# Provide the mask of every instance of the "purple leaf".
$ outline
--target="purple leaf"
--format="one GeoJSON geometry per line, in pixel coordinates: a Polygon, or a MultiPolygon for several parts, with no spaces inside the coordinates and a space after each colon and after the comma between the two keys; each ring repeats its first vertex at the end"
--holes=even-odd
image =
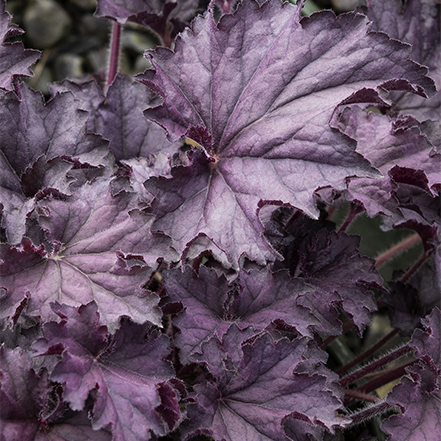
{"type": "Polygon", "coordinates": [[[28,68],[40,57],[40,52],[33,50],[24,50],[22,42],[9,43],[7,40],[11,37],[18,35],[24,32],[16,25],[10,23],[11,17],[5,10],[6,0],[0,0],[0,89],[12,91],[14,88],[14,79],[19,76],[24,76],[29,77],[33,75],[32,71],[28,68]]]}
{"type": "Polygon", "coordinates": [[[441,375],[441,312],[439,307],[435,307],[431,313],[421,320],[421,322],[426,329],[426,331],[419,329],[415,329],[410,344],[414,347],[418,358],[426,359],[429,358],[439,371],[439,375],[441,375]]]}
{"type": "Polygon", "coordinates": [[[415,349],[415,355],[420,360],[417,364],[407,369],[411,377],[403,377],[400,384],[394,388],[387,398],[387,402],[395,406],[399,406],[402,412],[401,414],[392,416],[383,422],[382,429],[387,433],[391,435],[389,439],[393,441],[419,441],[422,435],[426,441],[438,441],[441,428],[440,386],[441,370],[441,346],[440,342],[441,330],[441,310],[436,306],[431,314],[421,321],[426,330],[416,329],[409,344],[415,349]]]}
{"type": "MultiPolygon", "coordinates": [[[[45,404],[49,390],[48,376],[45,370],[39,376],[32,367],[32,360],[29,354],[20,348],[10,349],[0,346],[0,385],[1,403],[0,412],[2,424],[6,421],[20,421],[23,426],[36,426],[39,414],[45,404]]],[[[2,440],[5,436],[4,428],[2,428],[2,440]]],[[[38,431],[38,426],[33,430],[38,431]]]]}
{"type": "Polygon", "coordinates": [[[133,82],[125,76],[118,75],[109,87],[106,100],[98,109],[97,132],[110,141],[109,148],[117,160],[144,157],[163,151],[174,153],[183,142],[171,143],[166,139],[166,133],[161,127],[145,118],[142,111],[147,108],[152,107],[152,94],[143,86],[137,82],[133,82]]]}
{"type": "Polygon", "coordinates": [[[63,359],[55,366],[50,379],[64,384],[64,398],[74,410],[82,409],[89,394],[92,390],[94,399],[92,425],[95,430],[111,425],[115,440],[133,440],[144,441],[148,436],[150,430],[163,435],[174,428],[180,417],[179,410],[169,422],[163,420],[157,408],[165,404],[170,408],[178,409],[176,391],[166,382],[173,377],[172,365],[164,360],[170,351],[168,337],[158,333],[149,325],[137,325],[125,320],[114,336],[109,335],[104,327],[99,325],[99,319],[96,305],[92,303],[78,309],[66,306],[55,305],[55,312],[65,319],[60,323],[50,322],[44,326],[45,342],[40,341],[38,347],[47,353],[61,344],[64,348],[63,359]]]}
{"type": "Polygon", "coordinates": [[[398,405],[402,410],[402,414],[391,416],[382,423],[382,430],[390,435],[389,441],[419,441],[422,439],[429,441],[438,441],[441,428],[441,420],[439,382],[434,391],[432,386],[436,381],[436,373],[433,368],[424,363],[423,366],[419,365],[409,371],[413,379],[403,377],[400,384],[394,388],[388,397],[387,402],[392,405],[398,405]],[[426,390],[429,385],[431,390],[426,390]]]}
{"type": "Polygon", "coordinates": [[[28,299],[27,314],[38,315],[45,321],[54,317],[49,305],[50,300],[77,306],[95,300],[98,305],[102,322],[113,332],[118,325],[119,317],[125,315],[140,323],[150,321],[160,325],[160,312],[157,307],[158,297],[154,294],[149,294],[142,287],[148,280],[159,257],[169,258],[174,256],[165,237],[153,236],[150,231],[152,217],[137,210],[137,195],[124,192],[112,197],[108,179],[100,179],[91,184],[86,184],[76,190],[70,199],[62,200],[51,198],[39,201],[39,221],[42,227],[47,230],[47,238],[54,249],[44,250],[41,246],[38,250],[26,239],[20,249],[0,244],[3,262],[1,267],[2,285],[7,293],[0,301],[2,305],[2,317],[14,317],[23,299],[28,299]]]}
{"type": "MultiPolygon", "coordinates": [[[[429,74],[435,81],[437,89],[441,91],[441,42],[439,37],[441,30],[441,9],[438,0],[409,0],[405,2],[398,0],[383,1],[377,0],[368,0],[367,16],[373,21],[373,30],[387,32],[390,37],[413,45],[410,58],[429,68],[429,74]]],[[[396,97],[398,103],[391,109],[395,112],[410,114],[422,121],[429,119],[439,120],[439,109],[441,102],[441,94],[439,93],[427,101],[415,95],[401,94],[396,97]]]]}
{"type": "Polygon", "coordinates": [[[200,352],[202,344],[214,336],[221,338],[232,322],[242,329],[252,326],[256,331],[264,329],[275,321],[281,320],[303,335],[312,336],[314,331],[330,332],[329,326],[322,317],[314,315],[307,306],[303,306],[304,298],[317,295],[316,289],[300,280],[292,279],[285,270],[273,274],[268,268],[258,271],[254,270],[250,271],[241,270],[234,284],[229,284],[224,276],[218,276],[214,270],[201,266],[198,275],[188,266],[183,273],[178,268],[164,273],[164,286],[171,301],[182,303],[185,309],[173,322],[182,331],[176,337],[176,344],[180,349],[180,357],[184,364],[196,359],[191,355],[200,352]]]}
{"type": "Polygon", "coordinates": [[[161,127],[145,118],[142,110],[153,106],[155,102],[154,96],[146,88],[122,74],[118,74],[110,86],[109,86],[106,97],[95,81],[79,84],[67,80],[62,83],[50,85],[52,94],[69,91],[79,100],[81,108],[89,112],[88,131],[97,133],[110,141],[109,148],[117,160],[128,159],[139,157],[148,157],[159,152],[167,153],[173,155],[184,142],[172,143],[166,139],[166,133],[161,127]]]}
{"type": "Polygon", "coordinates": [[[92,167],[97,167],[107,164],[106,156],[108,152],[107,143],[99,136],[86,133],[87,114],[79,109],[79,104],[70,93],[58,94],[45,105],[42,95],[24,86],[20,87],[21,100],[12,92],[4,95],[0,109],[0,125],[2,129],[2,135],[0,139],[0,165],[3,171],[0,180],[0,202],[3,207],[3,215],[2,224],[11,243],[15,244],[20,243],[24,231],[26,217],[34,206],[34,202],[28,199],[36,194],[38,190],[51,189],[69,194],[67,186],[69,182],[65,175],[72,167],[72,161],[92,167]],[[59,157],[66,158],[62,161],[59,157]]]}
{"type": "Polygon", "coordinates": [[[355,153],[352,141],[329,127],[328,123],[335,107],[350,96],[352,101],[365,102],[366,89],[403,87],[424,95],[423,89],[433,92],[433,84],[425,75],[425,69],[407,60],[409,47],[389,39],[383,34],[366,34],[367,19],[361,15],[352,14],[336,17],[330,12],[322,12],[300,20],[300,5],[271,1],[260,7],[254,1],[244,1],[232,16],[226,14],[217,25],[209,13],[193,22],[192,29],[185,32],[176,40],[175,53],[161,47],[148,54],[155,70],[149,70],[137,78],[165,99],[163,105],[145,112],[146,116],[166,128],[172,141],[186,135],[198,143],[206,158],[193,155],[191,170],[176,170],[172,180],[152,181],[146,188],[160,200],[157,208],[160,213],[154,227],[172,236],[181,253],[194,237],[204,233],[226,254],[234,266],[243,254],[261,263],[274,258],[274,252],[262,238],[262,228],[256,215],[259,200],[282,201],[299,208],[313,217],[317,215],[313,194],[316,189],[329,186],[342,189],[348,176],[376,176],[375,172],[363,158],[355,153]],[[166,203],[161,201],[163,193],[171,194],[166,203]]]}
{"type": "MultiPolygon", "coordinates": [[[[311,293],[300,298],[298,303],[308,308],[323,323],[335,323],[338,314],[334,306],[338,306],[352,318],[360,333],[368,323],[369,325],[371,313],[377,308],[373,296],[372,289],[382,289],[382,279],[374,269],[372,260],[360,254],[358,250],[359,238],[335,233],[322,229],[316,233],[308,228],[309,224],[304,224],[304,215],[294,211],[287,226],[281,221],[281,233],[285,238],[284,249],[279,249],[286,257],[285,261],[275,263],[275,268],[288,268],[292,276],[298,278],[307,286],[311,288],[311,293]]],[[[328,327],[325,332],[332,334],[339,331],[328,327]]]]}
{"type": "Polygon", "coordinates": [[[95,80],[92,80],[84,82],[75,82],[74,80],[63,80],[65,81],[48,84],[48,87],[52,95],[61,94],[64,92],[71,92],[79,102],[79,108],[88,112],[89,116],[87,123],[87,131],[93,133],[97,133],[97,120],[98,118],[97,111],[101,103],[105,101],[106,98],[101,88],[95,80]]]}
{"type": "MultiPolygon", "coordinates": [[[[269,335],[265,333],[241,345],[242,358],[237,359],[237,346],[231,344],[235,339],[225,339],[217,342],[221,354],[236,354],[233,358],[224,357],[224,367],[217,383],[200,384],[195,387],[197,403],[189,406],[190,426],[187,431],[208,433],[216,439],[233,440],[245,435],[247,440],[287,440],[282,424],[294,410],[311,424],[323,426],[330,430],[337,426],[344,426],[345,420],[336,416],[341,401],[326,386],[327,380],[325,376],[317,374],[297,373],[296,369],[307,356],[306,339],[296,339],[290,343],[286,338],[274,343],[269,335]]],[[[227,334],[239,332],[234,324],[227,334]]]]}
{"type": "Polygon", "coordinates": [[[113,18],[123,25],[127,20],[132,21],[143,13],[147,13],[151,15],[156,15],[159,20],[165,6],[178,5],[174,11],[172,17],[178,17],[183,21],[187,21],[193,17],[199,2],[192,0],[177,0],[177,2],[165,0],[98,0],[98,6],[94,16],[101,17],[113,18]]]}
{"type": "Polygon", "coordinates": [[[175,36],[184,29],[186,25],[194,16],[198,8],[199,0],[178,0],[174,1],[160,0],[98,0],[98,6],[95,15],[98,17],[105,17],[113,19],[122,24],[126,23],[126,21],[134,22],[152,29],[160,36],[165,46],[170,47],[175,36]]]}
{"type": "Polygon", "coordinates": [[[369,216],[374,216],[380,212],[396,219],[400,217],[395,200],[390,199],[393,187],[388,174],[395,166],[404,167],[423,171],[427,177],[428,192],[433,192],[441,183],[441,177],[439,171],[441,167],[441,156],[417,127],[412,127],[413,120],[408,118],[399,119],[394,121],[387,117],[364,110],[357,106],[347,107],[341,106],[333,117],[332,126],[336,128],[357,141],[357,151],[372,163],[383,175],[382,179],[353,178],[349,185],[349,198],[362,202],[369,216]]]}

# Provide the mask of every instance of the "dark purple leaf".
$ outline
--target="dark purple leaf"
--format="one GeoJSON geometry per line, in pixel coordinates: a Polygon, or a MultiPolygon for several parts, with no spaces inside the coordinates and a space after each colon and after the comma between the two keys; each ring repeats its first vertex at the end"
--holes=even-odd
{"type": "Polygon", "coordinates": [[[414,347],[418,358],[427,359],[427,356],[439,370],[439,375],[441,375],[441,312],[439,307],[435,307],[432,312],[423,319],[421,321],[426,330],[416,329],[413,334],[412,339],[410,344],[414,347]]]}
{"type": "MultiPolygon", "coordinates": [[[[202,431],[211,435],[216,439],[233,440],[245,436],[247,440],[287,440],[282,423],[294,411],[311,424],[321,426],[331,430],[336,426],[341,427],[345,424],[345,420],[336,416],[341,401],[327,387],[327,377],[317,374],[297,373],[296,369],[308,357],[306,339],[296,339],[290,343],[286,338],[274,343],[269,335],[265,333],[241,345],[242,358],[238,359],[239,352],[234,338],[225,338],[221,341],[217,340],[218,350],[223,356],[223,372],[217,379],[217,383],[200,384],[195,387],[197,403],[189,406],[190,432],[202,431]]],[[[233,324],[227,335],[240,332],[233,324]]]]}
{"type": "Polygon", "coordinates": [[[178,410],[176,391],[166,382],[174,376],[171,364],[164,360],[170,351],[168,337],[155,331],[150,325],[138,325],[125,320],[114,336],[109,335],[105,327],[99,325],[99,319],[96,305],[92,303],[78,309],[66,306],[55,305],[55,311],[64,319],[61,323],[51,322],[43,326],[46,340],[38,342],[39,352],[45,354],[50,353],[61,344],[64,349],[62,360],[56,365],[51,375],[51,379],[64,384],[64,397],[74,410],[81,410],[89,394],[92,390],[94,398],[92,425],[95,430],[111,425],[115,440],[133,440],[146,441],[150,430],[163,435],[173,429],[180,418],[179,412],[168,422],[164,421],[157,410],[160,406],[178,410]]]}
{"type": "MultiPolygon", "coordinates": [[[[339,305],[353,320],[360,332],[370,321],[371,313],[377,308],[373,296],[372,289],[382,289],[382,279],[374,270],[372,260],[361,255],[358,250],[359,238],[343,234],[339,235],[323,229],[315,233],[303,225],[303,214],[294,211],[289,225],[281,226],[281,232],[285,237],[284,247],[278,250],[286,257],[284,261],[275,263],[275,268],[288,268],[292,276],[297,278],[311,288],[311,294],[301,297],[298,303],[308,308],[323,323],[335,323],[338,314],[334,306],[339,305]]],[[[336,333],[335,329],[327,328],[328,333],[336,333]]]]}
{"type": "Polygon", "coordinates": [[[8,38],[18,35],[24,32],[16,25],[10,23],[11,17],[5,10],[6,0],[0,0],[0,89],[12,91],[14,88],[14,78],[20,76],[24,76],[28,77],[33,75],[32,71],[28,68],[40,57],[40,52],[33,50],[25,50],[21,42],[8,43],[8,38]]]}
{"type": "Polygon", "coordinates": [[[54,249],[44,250],[41,246],[38,250],[26,239],[20,249],[0,244],[3,262],[1,267],[2,285],[7,293],[0,301],[2,308],[2,317],[13,317],[24,298],[28,298],[27,314],[38,315],[45,321],[54,317],[48,302],[55,301],[76,306],[95,300],[98,305],[101,319],[112,332],[116,329],[120,316],[125,315],[140,323],[147,321],[160,324],[160,313],[157,307],[158,297],[154,294],[149,294],[142,287],[149,279],[158,258],[169,258],[174,255],[165,237],[153,236],[150,231],[152,217],[137,210],[137,195],[123,192],[113,197],[110,191],[109,180],[101,179],[90,184],[86,184],[76,190],[70,199],[60,200],[49,198],[38,202],[40,224],[47,232],[47,239],[54,249]]]}
{"type": "MultiPolygon", "coordinates": [[[[429,68],[429,74],[435,81],[437,89],[441,91],[441,41],[439,37],[441,30],[441,8],[438,0],[408,0],[404,2],[400,0],[383,1],[379,0],[368,0],[367,16],[373,21],[373,30],[385,32],[392,38],[411,44],[412,48],[410,58],[429,68]]],[[[439,93],[429,100],[425,100],[415,95],[396,96],[398,103],[391,109],[395,112],[410,114],[422,121],[429,119],[438,120],[441,101],[441,94],[439,93]]]]}
{"type": "Polygon", "coordinates": [[[372,95],[366,91],[380,86],[385,89],[403,87],[424,95],[423,88],[433,93],[433,84],[425,75],[425,69],[407,60],[409,48],[380,34],[366,34],[367,20],[364,16],[352,14],[336,17],[330,12],[322,12],[300,20],[300,5],[272,1],[260,7],[254,1],[244,1],[233,15],[225,15],[217,25],[209,13],[193,22],[192,29],[185,32],[176,40],[175,53],[161,47],[148,54],[155,70],[149,70],[137,78],[165,99],[163,105],[145,112],[146,116],[166,128],[172,141],[185,135],[197,142],[206,157],[194,157],[190,170],[177,170],[172,180],[153,181],[146,188],[160,200],[157,209],[159,213],[155,228],[173,236],[177,248],[182,252],[194,237],[204,233],[226,254],[234,266],[243,254],[261,263],[274,258],[274,252],[262,238],[262,228],[256,215],[259,200],[283,201],[299,208],[309,215],[317,216],[313,193],[317,188],[331,186],[342,189],[348,176],[376,176],[375,172],[362,157],[355,153],[352,141],[329,127],[328,123],[336,106],[351,96],[351,102],[363,102],[372,95]],[[171,194],[167,201],[161,201],[164,193],[171,194]]]}
{"type": "Polygon", "coordinates": [[[438,441],[441,428],[441,409],[440,404],[441,396],[439,386],[439,371],[438,374],[438,385],[433,388],[436,382],[437,374],[432,366],[423,363],[409,370],[413,378],[403,377],[400,384],[394,388],[387,398],[387,402],[392,405],[401,407],[402,414],[391,416],[382,423],[382,430],[390,435],[389,441],[419,441],[423,439],[427,441],[438,441]]]}
{"type": "MultiPolygon", "coordinates": [[[[1,402],[0,411],[2,426],[7,420],[20,422],[24,431],[26,426],[37,426],[34,428],[35,432],[38,430],[37,422],[39,414],[46,403],[49,386],[47,371],[43,371],[39,376],[32,367],[32,360],[29,354],[20,348],[10,349],[0,346],[0,366],[1,402]]],[[[5,439],[5,428],[2,427],[2,439],[5,439]]]]}
{"type": "Polygon", "coordinates": [[[436,279],[437,270],[434,275],[433,266],[429,263],[420,268],[415,274],[407,283],[398,282],[391,284],[391,291],[382,296],[381,301],[391,307],[390,314],[392,327],[399,329],[410,336],[415,328],[420,322],[421,318],[431,311],[435,306],[439,304],[441,288],[436,279]]]}
{"type": "Polygon", "coordinates": [[[441,428],[441,398],[440,389],[441,370],[440,366],[441,360],[441,310],[436,306],[431,314],[421,321],[426,330],[416,329],[409,344],[415,349],[415,355],[420,360],[417,364],[407,369],[411,377],[403,377],[400,384],[394,388],[387,398],[387,402],[401,409],[402,414],[392,416],[383,422],[382,429],[387,433],[391,435],[389,439],[393,441],[419,441],[422,436],[428,441],[438,441],[441,428]]]}

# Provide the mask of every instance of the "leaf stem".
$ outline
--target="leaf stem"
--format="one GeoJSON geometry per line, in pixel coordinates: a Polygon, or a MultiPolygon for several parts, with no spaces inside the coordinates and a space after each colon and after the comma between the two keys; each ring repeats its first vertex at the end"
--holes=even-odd
{"type": "Polygon", "coordinates": [[[410,236],[406,238],[391,248],[387,250],[378,256],[375,261],[375,268],[378,268],[386,263],[395,257],[413,246],[422,241],[418,233],[415,233],[410,236]]]}
{"type": "Polygon", "coordinates": [[[382,339],[369,349],[357,357],[349,363],[341,367],[335,371],[337,374],[341,374],[349,370],[374,353],[380,348],[384,345],[396,335],[399,331],[398,329],[394,329],[382,339]]]}
{"type": "Polygon", "coordinates": [[[374,371],[396,359],[401,357],[407,353],[412,351],[411,345],[407,344],[398,349],[371,363],[357,370],[351,374],[339,380],[339,384],[343,387],[361,378],[366,374],[374,371]]]}
{"type": "Polygon", "coordinates": [[[369,382],[358,387],[356,391],[364,393],[368,393],[403,376],[406,372],[406,368],[418,362],[418,360],[413,360],[413,361],[389,371],[385,374],[379,377],[374,379],[369,382]]]}
{"type": "Polygon", "coordinates": [[[395,407],[391,405],[385,401],[380,401],[376,403],[358,411],[349,416],[352,421],[349,427],[361,424],[375,417],[376,416],[384,413],[395,408],[395,407]]]}
{"type": "Polygon", "coordinates": [[[107,89],[113,81],[116,75],[118,70],[119,56],[120,43],[121,31],[121,26],[118,22],[114,22],[112,30],[110,53],[109,66],[107,82],[107,89]]]}
{"type": "Polygon", "coordinates": [[[338,234],[340,234],[346,231],[346,230],[358,214],[362,212],[363,211],[363,207],[359,204],[354,202],[351,202],[350,206],[350,210],[348,215],[338,231],[338,234]]]}
{"type": "Polygon", "coordinates": [[[354,398],[365,401],[375,403],[381,401],[380,398],[361,392],[357,390],[352,390],[344,389],[344,392],[345,396],[350,398],[354,398]]]}
{"type": "Polygon", "coordinates": [[[418,269],[427,259],[430,255],[431,254],[431,250],[429,250],[424,252],[422,256],[411,266],[401,278],[400,281],[403,283],[407,283],[408,281],[412,276],[418,269]]]}

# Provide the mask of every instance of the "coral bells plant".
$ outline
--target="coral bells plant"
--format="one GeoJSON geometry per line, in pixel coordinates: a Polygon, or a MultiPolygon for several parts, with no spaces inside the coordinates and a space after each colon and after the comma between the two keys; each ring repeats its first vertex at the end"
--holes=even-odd
{"type": "Polygon", "coordinates": [[[49,98],[24,83],[40,52],[26,49],[16,37],[20,32],[0,0],[1,241],[0,246],[0,441],[84,441],[211,440],[222,441],[343,440],[438,441],[441,433],[440,354],[441,250],[440,246],[441,132],[439,119],[441,76],[440,2],[433,0],[369,0],[365,8],[336,16],[330,9],[303,16],[304,0],[293,3],[271,0],[213,1],[203,8],[194,0],[163,1],[99,0],[95,16],[114,21],[107,83],[88,78],[51,84],[49,98]],[[155,32],[162,45],[144,53],[152,67],[132,78],[117,72],[120,36],[126,22],[135,22],[155,32]],[[390,327],[373,334],[378,317],[390,327]]]}

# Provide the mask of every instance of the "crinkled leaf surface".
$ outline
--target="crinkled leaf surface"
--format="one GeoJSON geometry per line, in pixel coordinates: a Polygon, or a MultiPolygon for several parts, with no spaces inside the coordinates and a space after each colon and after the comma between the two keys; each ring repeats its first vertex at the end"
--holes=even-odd
{"type": "MultiPolygon", "coordinates": [[[[326,387],[327,377],[317,374],[297,373],[296,369],[306,358],[307,347],[305,339],[296,339],[290,343],[286,338],[274,343],[268,333],[264,334],[243,344],[239,352],[235,343],[236,338],[225,338],[221,341],[217,340],[218,351],[223,357],[223,369],[217,383],[198,384],[195,388],[197,395],[197,404],[189,406],[190,427],[192,431],[198,430],[211,435],[216,439],[233,440],[239,439],[256,440],[288,440],[284,432],[283,420],[295,411],[312,424],[319,424],[330,429],[334,426],[342,424],[342,419],[335,416],[341,401],[326,387]]],[[[240,332],[233,324],[228,334],[240,332]]]]}
{"type": "Polygon", "coordinates": [[[225,14],[217,25],[209,13],[193,21],[191,30],[187,30],[176,40],[175,53],[161,47],[149,54],[154,70],[149,70],[137,78],[163,97],[163,105],[145,112],[146,116],[166,128],[172,140],[186,135],[199,143],[207,159],[194,159],[192,171],[176,171],[174,180],[149,183],[148,190],[161,199],[161,214],[154,227],[172,236],[181,252],[196,235],[205,234],[226,253],[234,265],[243,253],[259,263],[274,257],[274,252],[262,238],[262,228],[256,216],[256,210],[260,200],[281,200],[299,208],[309,215],[317,216],[313,195],[316,188],[330,186],[342,189],[348,176],[375,176],[374,171],[364,159],[355,152],[353,142],[337,131],[331,129],[328,124],[335,107],[353,93],[352,101],[363,101],[366,89],[381,86],[386,89],[401,87],[421,93],[424,87],[433,92],[433,83],[425,76],[426,70],[406,59],[410,48],[381,34],[367,34],[367,18],[353,13],[336,17],[330,12],[322,12],[300,20],[300,6],[272,0],[261,7],[252,0],[242,2],[233,16],[225,14]],[[171,194],[167,202],[162,202],[164,192],[171,194]]]}
{"type": "Polygon", "coordinates": [[[8,90],[12,91],[14,87],[13,82],[14,78],[18,76],[32,76],[33,74],[29,67],[41,56],[39,51],[24,49],[23,44],[19,42],[10,43],[6,41],[11,37],[21,34],[23,31],[14,24],[10,24],[11,16],[5,11],[6,0],[0,0],[0,89],[8,90]]]}
{"type": "Polygon", "coordinates": [[[328,332],[337,331],[329,325],[323,316],[316,315],[304,305],[304,298],[312,297],[311,303],[318,297],[317,290],[301,280],[291,278],[286,271],[273,272],[268,268],[249,271],[241,270],[234,284],[229,284],[224,276],[218,276],[215,270],[201,266],[198,275],[188,266],[183,273],[178,268],[164,273],[164,286],[172,302],[181,302],[185,309],[173,322],[181,331],[176,337],[176,343],[180,348],[180,356],[184,363],[188,363],[194,353],[200,352],[202,344],[215,335],[220,339],[233,321],[241,329],[251,326],[257,331],[265,329],[272,322],[281,320],[298,331],[302,335],[312,336],[314,331],[328,332]]]}
{"type": "Polygon", "coordinates": [[[416,349],[416,355],[420,358],[424,358],[429,357],[432,361],[440,370],[441,375],[441,312],[439,307],[435,307],[431,313],[425,318],[421,320],[422,323],[426,330],[416,329],[412,337],[411,344],[416,349]]]}
{"type": "Polygon", "coordinates": [[[118,324],[119,317],[125,315],[140,323],[148,321],[160,324],[160,313],[157,306],[158,297],[154,294],[149,294],[141,287],[148,281],[158,257],[170,257],[174,255],[165,238],[151,235],[150,228],[152,217],[137,211],[137,195],[121,192],[113,197],[111,193],[108,179],[99,179],[92,183],[83,185],[68,200],[44,199],[38,202],[40,213],[39,222],[47,232],[47,237],[54,249],[48,250],[37,248],[27,239],[19,249],[5,244],[0,245],[3,262],[1,267],[2,283],[6,293],[0,301],[2,305],[2,317],[13,317],[22,301],[28,302],[27,313],[40,316],[44,321],[54,317],[48,302],[55,301],[72,305],[86,304],[95,299],[102,320],[113,333],[118,324]]]}
{"type": "Polygon", "coordinates": [[[173,377],[173,369],[170,363],[164,360],[170,351],[168,337],[155,331],[150,325],[138,325],[125,320],[114,336],[109,335],[105,327],[100,325],[96,304],[91,303],[78,309],[62,305],[55,305],[53,310],[64,319],[59,323],[51,322],[43,326],[46,339],[38,342],[35,348],[41,353],[51,354],[63,352],[62,360],[56,365],[51,375],[51,379],[64,384],[64,397],[75,411],[83,408],[90,391],[94,390],[94,400],[92,424],[95,430],[111,425],[115,440],[124,441],[143,441],[149,438],[149,430],[162,435],[174,428],[178,418],[170,422],[170,427],[157,410],[164,399],[170,406],[178,408],[176,393],[165,383],[173,377]]]}
{"type": "Polygon", "coordinates": [[[123,74],[118,74],[108,89],[106,97],[95,81],[78,84],[67,80],[61,83],[51,85],[51,90],[53,94],[69,91],[77,98],[82,109],[89,112],[89,119],[87,125],[88,131],[97,133],[110,141],[109,148],[117,160],[126,160],[137,157],[148,157],[159,152],[166,153],[172,155],[183,142],[172,143],[167,140],[165,131],[161,127],[145,118],[142,110],[153,106],[155,102],[153,94],[140,84],[131,80],[123,74]]]}
{"type": "Polygon", "coordinates": [[[79,103],[70,92],[55,95],[52,100],[45,104],[42,95],[24,86],[20,86],[21,99],[11,92],[4,95],[0,109],[0,125],[2,129],[0,140],[0,166],[2,170],[0,181],[0,202],[3,207],[3,215],[2,224],[11,243],[15,244],[19,243],[24,232],[26,217],[33,207],[33,201],[28,200],[40,190],[50,188],[68,194],[66,174],[73,166],[67,162],[56,158],[61,157],[94,167],[106,164],[105,158],[108,152],[107,142],[99,136],[86,133],[87,112],[79,110],[79,103]]]}
{"type": "MultiPolygon", "coordinates": [[[[411,59],[429,68],[429,74],[435,81],[437,89],[441,91],[441,41],[439,37],[441,30],[441,6],[437,0],[409,0],[405,2],[398,0],[383,1],[379,0],[368,0],[367,15],[373,23],[373,30],[385,32],[392,38],[408,43],[412,45],[411,59]]],[[[397,104],[393,107],[393,111],[412,115],[422,121],[429,119],[438,120],[441,101],[441,94],[439,93],[428,100],[410,94],[397,96],[397,104]]]]}
{"type": "Polygon", "coordinates": [[[67,80],[48,84],[48,87],[53,97],[58,93],[71,92],[79,102],[79,105],[82,110],[85,110],[90,114],[87,122],[87,131],[94,133],[97,133],[97,111],[101,103],[105,101],[106,98],[102,89],[98,84],[96,80],[92,80],[83,82],[75,82],[74,80],[67,80]]]}
{"type": "Polygon", "coordinates": [[[379,213],[386,214],[394,218],[401,217],[396,202],[391,197],[393,186],[389,177],[389,173],[393,167],[397,166],[423,171],[428,179],[428,190],[432,191],[441,184],[441,156],[435,149],[426,136],[422,135],[418,127],[412,127],[413,118],[405,118],[393,121],[385,116],[366,111],[357,106],[347,107],[342,106],[334,115],[332,125],[357,141],[357,150],[377,168],[382,172],[384,178],[378,179],[356,178],[351,180],[348,191],[350,198],[360,201],[364,205],[369,216],[374,216],[379,213]]]}
{"type": "Polygon", "coordinates": [[[441,329],[441,310],[436,306],[431,314],[421,321],[426,330],[416,329],[410,343],[415,349],[416,355],[420,360],[418,364],[408,369],[411,378],[403,377],[400,384],[394,388],[387,398],[387,402],[393,405],[397,405],[402,409],[402,414],[392,416],[383,422],[382,429],[389,434],[391,441],[418,441],[422,439],[429,441],[438,441],[441,428],[441,408],[440,404],[441,398],[440,387],[441,369],[440,365],[441,359],[441,347],[440,343],[441,329]]]}
{"type": "MultiPolygon", "coordinates": [[[[0,410],[2,429],[1,433],[2,439],[6,439],[7,429],[6,421],[20,421],[23,428],[23,433],[26,433],[25,426],[29,425],[29,428],[37,425],[37,418],[40,412],[45,405],[49,387],[47,372],[44,371],[41,375],[37,375],[32,367],[32,360],[29,354],[20,348],[12,349],[5,348],[2,344],[0,348],[0,385],[1,403],[0,410]]],[[[35,433],[39,427],[34,427],[35,433]]]]}
{"type": "MultiPolygon", "coordinates": [[[[327,322],[332,325],[337,321],[337,312],[333,305],[339,305],[345,312],[351,316],[360,332],[370,321],[371,313],[376,310],[376,306],[371,289],[382,289],[382,279],[374,269],[372,260],[360,254],[359,249],[359,238],[335,233],[322,229],[316,233],[310,230],[304,225],[303,214],[295,212],[290,224],[285,227],[281,223],[281,233],[285,238],[284,246],[280,250],[287,258],[283,261],[274,263],[275,268],[288,268],[292,276],[300,279],[306,285],[314,289],[310,294],[301,297],[298,302],[309,309],[323,324],[327,322]]],[[[326,332],[333,333],[337,331],[328,325],[326,332]]]]}
{"type": "Polygon", "coordinates": [[[99,106],[97,132],[110,141],[109,148],[117,160],[148,156],[160,152],[173,154],[183,142],[170,143],[166,138],[166,133],[161,127],[145,118],[142,112],[145,108],[152,107],[152,100],[151,93],[143,86],[137,82],[133,82],[125,76],[118,75],[108,89],[106,101],[99,106]]]}
{"type": "Polygon", "coordinates": [[[436,380],[436,373],[433,368],[424,363],[423,366],[418,365],[412,369],[413,379],[404,377],[399,385],[394,388],[387,400],[389,404],[398,405],[404,412],[400,415],[394,415],[385,420],[382,425],[382,430],[389,434],[391,441],[419,441],[422,439],[429,441],[438,441],[441,428],[441,418],[440,401],[441,397],[438,380],[438,385],[435,389],[427,390],[428,384],[432,385],[436,380]]]}

